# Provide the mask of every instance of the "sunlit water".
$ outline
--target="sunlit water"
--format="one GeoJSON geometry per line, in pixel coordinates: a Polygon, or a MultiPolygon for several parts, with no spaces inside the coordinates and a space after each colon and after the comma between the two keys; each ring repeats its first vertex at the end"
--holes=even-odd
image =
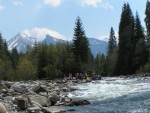
{"type": "Polygon", "coordinates": [[[95,81],[94,83],[90,83],[80,84],[72,87],[78,88],[79,90],[69,93],[69,95],[68,96],[72,98],[82,99],[86,99],[90,101],[92,103],[89,105],[73,107],[70,108],[76,109],[76,112],[74,113],[150,113],[150,78],[148,77],[141,77],[136,78],[131,78],[133,79],[125,78],[103,78],[103,79],[99,81],[95,81]]]}

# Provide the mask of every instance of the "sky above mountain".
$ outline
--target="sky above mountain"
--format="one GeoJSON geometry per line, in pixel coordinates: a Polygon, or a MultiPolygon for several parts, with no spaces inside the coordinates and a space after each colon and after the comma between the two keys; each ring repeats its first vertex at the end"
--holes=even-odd
{"type": "Polygon", "coordinates": [[[108,36],[110,31],[110,27],[112,26],[116,32],[116,36],[117,35],[121,12],[123,3],[128,2],[130,2],[129,3],[134,14],[137,10],[138,11],[142,22],[142,25],[145,26],[144,20],[145,14],[144,15],[145,10],[146,0],[0,0],[0,31],[5,39],[8,40],[17,34],[18,32],[22,32],[22,31],[31,35],[31,34],[40,38],[42,38],[47,32],[50,34],[58,36],[60,38],[66,38],[69,40],[71,40],[73,36],[74,30],[75,21],[78,15],[81,19],[82,20],[86,35],[89,37],[93,37],[101,39],[103,39],[107,36],[108,36]]]}

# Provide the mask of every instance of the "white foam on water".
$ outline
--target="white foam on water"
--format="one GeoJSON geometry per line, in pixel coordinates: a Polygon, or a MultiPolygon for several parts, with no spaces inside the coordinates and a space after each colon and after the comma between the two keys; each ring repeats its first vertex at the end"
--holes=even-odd
{"type": "Polygon", "coordinates": [[[91,101],[92,102],[96,102],[98,101],[105,105],[104,106],[110,106],[110,108],[114,109],[114,107],[119,106],[120,106],[119,110],[121,109],[130,111],[131,113],[138,112],[136,113],[143,111],[143,112],[147,112],[148,108],[150,111],[150,103],[149,105],[150,99],[150,77],[144,78],[140,77],[142,78],[131,78],[133,79],[125,78],[104,78],[103,80],[99,81],[95,81],[94,83],[90,83],[80,84],[74,87],[78,88],[79,90],[69,93],[69,95],[68,96],[72,98],[78,98],[87,99],[91,101]]]}

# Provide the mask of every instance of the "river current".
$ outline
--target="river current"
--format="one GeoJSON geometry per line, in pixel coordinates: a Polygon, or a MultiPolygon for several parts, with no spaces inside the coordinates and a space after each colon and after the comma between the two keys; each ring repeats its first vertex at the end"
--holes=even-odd
{"type": "Polygon", "coordinates": [[[91,102],[91,104],[82,106],[71,107],[72,109],[76,109],[75,113],[150,113],[150,77],[146,77],[126,78],[121,78],[109,77],[105,77],[107,78],[102,78],[102,80],[83,84],[79,84],[73,87],[77,88],[78,90],[75,91],[70,93],[69,94],[68,96],[75,99],[85,99],[91,102]]]}

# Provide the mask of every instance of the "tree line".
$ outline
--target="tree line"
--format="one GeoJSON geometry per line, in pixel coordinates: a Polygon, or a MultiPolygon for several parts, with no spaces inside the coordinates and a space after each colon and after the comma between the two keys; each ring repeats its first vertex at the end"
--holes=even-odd
{"type": "Polygon", "coordinates": [[[150,13],[150,2],[147,0],[145,14],[146,32],[145,32],[140,20],[138,13],[134,16],[130,7],[129,3],[124,3],[120,19],[119,28],[119,38],[117,42],[117,40],[112,26],[110,32],[107,51],[107,55],[102,54],[98,53],[96,57],[93,56],[89,47],[89,42],[87,37],[80,17],[77,17],[75,23],[74,32],[74,36],[72,42],[61,43],[53,44],[48,45],[44,43],[39,43],[35,42],[34,47],[30,50],[30,46],[25,53],[19,53],[15,47],[10,51],[8,51],[7,44],[0,33],[0,79],[5,80],[19,80],[42,79],[48,79],[63,78],[65,74],[70,73],[74,74],[77,73],[86,73],[90,74],[92,73],[99,74],[105,76],[112,76],[125,75],[137,73],[150,73],[150,13]]]}

